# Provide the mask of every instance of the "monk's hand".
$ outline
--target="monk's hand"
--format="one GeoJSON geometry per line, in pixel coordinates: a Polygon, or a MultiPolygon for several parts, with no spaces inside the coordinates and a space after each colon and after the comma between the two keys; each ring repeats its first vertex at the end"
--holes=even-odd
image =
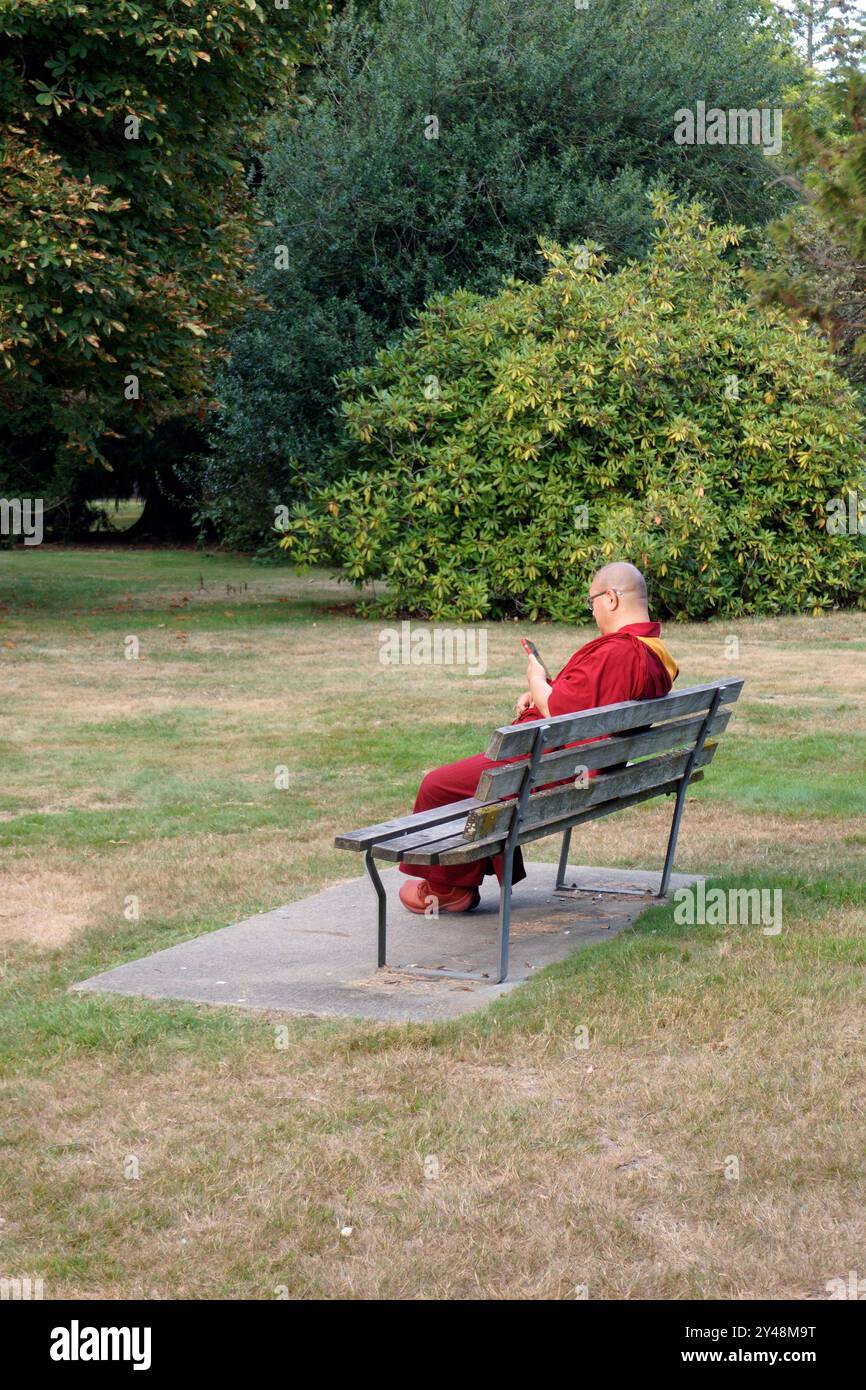
{"type": "Polygon", "coordinates": [[[519,716],[533,704],[531,691],[527,691],[520,695],[516,703],[516,714],[519,716]]]}
{"type": "Polygon", "coordinates": [[[551,686],[546,679],[544,667],[534,655],[528,654],[527,659],[527,675],[530,688],[531,702],[539,711],[543,717],[547,717],[549,713],[548,701],[551,691],[551,686]]]}
{"type": "Polygon", "coordinates": [[[530,687],[530,694],[534,683],[540,680],[546,683],[545,669],[538,659],[533,654],[527,654],[527,677],[530,687]]]}

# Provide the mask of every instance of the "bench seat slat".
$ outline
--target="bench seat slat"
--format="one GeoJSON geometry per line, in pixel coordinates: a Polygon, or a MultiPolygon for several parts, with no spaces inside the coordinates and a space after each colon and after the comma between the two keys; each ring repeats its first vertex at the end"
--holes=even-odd
{"type": "Polygon", "coordinates": [[[498,760],[529,755],[537,726],[544,725],[542,737],[545,750],[582,739],[634,729],[666,719],[707,710],[717,689],[721,691],[720,704],[734,703],[742,690],[743,678],[737,678],[688,689],[652,700],[623,702],[599,708],[516,725],[503,726],[494,731],[486,751],[489,758],[498,760]]]}
{"type": "Polygon", "coordinates": [[[374,846],[373,851],[375,857],[389,860],[398,861],[404,857],[404,852],[411,849],[428,847],[455,836],[463,837],[466,819],[464,815],[434,827],[426,827],[374,846]]]}
{"type": "Polygon", "coordinates": [[[461,812],[463,816],[488,804],[473,797],[425,811],[411,814],[335,837],[335,847],[359,851],[363,851],[373,845],[415,830],[447,822],[461,812]]]}

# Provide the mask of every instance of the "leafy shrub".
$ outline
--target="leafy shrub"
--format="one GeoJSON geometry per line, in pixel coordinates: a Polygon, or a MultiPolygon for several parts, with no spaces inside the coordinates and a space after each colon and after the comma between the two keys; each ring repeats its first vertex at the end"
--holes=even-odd
{"type": "Polygon", "coordinates": [[[492,299],[463,290],[433,301],[399,345],[380,352],[374,365],[348,372],[342,382],[344,437],[338,462],[346,476],[322,489],[293,518],[282,544],[298,563],[336,562],[352,580],[386,579],[389,590],[382,609],[466,620],[515,613],[571,620],[584,618],[588,582],[595,569],[610,559],[629,559],[648,572],[655,611],[689,617],[824,608],[853,601],[866,606],[866,563],[858,536],[827,533],[828,502],[864,482],[861,422],[850,387],[838,374],[826,347],[805,323],[794,324],[778,310],[749,307],[732,254],[739,229],[714,225],[696,204],[677,206],[656,198],[656,236],[648,259],[606,274],[601,251],[543,245],[547,271],[539,285],[511,281],[492,299]]]}
{"type": "Polygon", "coordinates": [[[255,283],[270,312],[251,312],[231,343],[232,360],[219,380],[211,452],[202,477],[207,512],[227,541],[249,545],[268,533],[276,504],[289,503],[322,475],[335,428],[336,374],[373,359],[377,349],[400,336],[429,297],[459,287],[494,294],[506,274],[537,280],[539,234],[562,243],[588,237],[602,242],[615,261],[644,254],[652,234],[646,192],[659,179],[734,220],[761,225],[791,196],[768,178],[768,162],[758,146],[680,146],[673,140],[674,112],[703,95],[725,106],[777,105],[798,64],[776,39],[769,18],[757,20],[752,0],[716,0],[709,6],[642,0],[594,0],[583,10],[569,0],[383,0],[375,20],[350,11],[334,22],[304,88],[305,105],[274,117],[263,162],[261,205],[267,225],[260,241],[255,283]]]}

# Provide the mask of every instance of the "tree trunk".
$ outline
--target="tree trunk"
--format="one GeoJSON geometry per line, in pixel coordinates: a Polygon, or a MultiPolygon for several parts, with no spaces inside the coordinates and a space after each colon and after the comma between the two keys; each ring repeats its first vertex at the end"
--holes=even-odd
{"type": "Polygon", "coordinates": [[[139,541],[189,543],[195,539],[195,531],[190,508],[182,502],[169,498],[161,487],[159,478],[155,475],[149,483],[143,510],[139,518],[125,531],[120,539],[122,543],[139,541]]]}

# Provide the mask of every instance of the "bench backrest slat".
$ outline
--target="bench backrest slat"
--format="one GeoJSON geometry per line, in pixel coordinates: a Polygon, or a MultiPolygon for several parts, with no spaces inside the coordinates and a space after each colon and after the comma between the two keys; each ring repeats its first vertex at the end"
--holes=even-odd
{"type": "MultiPolygon", "coordinates": [[[[586,780],[585,785],[577,786],[572,782],[550,791],[542,791],[530,797],[521,818],[520,829],[558,822],[607,801],[619,800],[622,796],[668,784],[685,773],[691,753],[687,750],[648,759],[620,771],[607,772],[586,780]]],[[[469,812],[464,830],[464,838],[468,840],[485,839],[507,833],[518,804],[512,799],[469,812]]],[[[703,767],[712,761],[717,745],[707,742],[698,754],[694,763],[695,768],[703,767]]]]}
{"type": "Polygon", "coordinates": [[[530,753],[537,728],[542,725],[542,745],[544,750],[560,747],[565,744],[651,725],[662,719],[669,719],[708,710],[717,689],[721,689],[720,704],[734,703],[742,689],[743,678],[733,678],[687,689],[652,700],[630,701],[548,719],[501,727],[494,732],[486,751],[489,758],[499,760],[525,756],[530,753]]]}
{"type": "MultiPolygon", "coordinates": [[[[704,722],[705,712],[685,719],[661,723],[634,733],[616,734],[606,739],[549,753],[541,759],[531,784],[534,789],[568,777],[574,778],[580,768],[592,771],[603,769],[637,758],[693,746],[704,722]]],[[[525,760],[489,769],[482,773],[475,796],[479,802],[490,802],[516,794],[521,787],[525,766],[525,760]]],[[[732,713],[731,707],[722,707],[709,724],[708,737],[718,736],[726,729],[732,713]]]]}

